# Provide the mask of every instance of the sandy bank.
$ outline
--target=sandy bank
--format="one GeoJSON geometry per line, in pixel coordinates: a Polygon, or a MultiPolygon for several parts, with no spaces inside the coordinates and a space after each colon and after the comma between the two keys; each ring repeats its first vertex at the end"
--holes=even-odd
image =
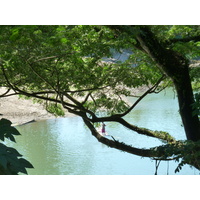
{"type": "MultiPolygon", "coordinates": [[[[33,103],[33,101],[31,100],[27,100],[21,99],[17,96],[8,96],[10,97],[6,97],[0,98],[0,118],[5,118],[10,120],[13,124],[13,125],[22,124],[30,121],[35,120],[35,121],[48,119],[55,118],[55,116],[47,112],[43,106],[41,104],[37,103],[33,103]]],[[[0,94],[3,94],[5,91],[4,87],[0,89],[0,94]]],[[[66,113],[66,116],[64,117],[71,116],[72,116],[72,114],[66,113]]]]}
{"type": "MultiPolygon", "coordinates": [[[[43,120],[48,119],[55,118],[55,116],[47,112],[43,106],[44,105],[38,104],[40,103],[35,103],[34,104],[32,100],[27,100],[19,98],[17,95],[15,96],[4,97],[0,98],[0,118],[5,118],[10,120],[13,124],[14,125],[18,125],[26,123],[34,120],[35,121],[43,120]]],[[[134,88],[132,92],[133,94],[137,95],[142,93],[146,91],[148,89],[145,87],[140,87],[138,88],[134,88]]],[[[6,92],[5,88],[0,88],[0,95],[6,92]]],[[[75,116],[73,114],[66,112],[65,117],[75,116]]],[[[127,97],[122,98],[126,101],[129,101],[125,98],[127,97]]]]}

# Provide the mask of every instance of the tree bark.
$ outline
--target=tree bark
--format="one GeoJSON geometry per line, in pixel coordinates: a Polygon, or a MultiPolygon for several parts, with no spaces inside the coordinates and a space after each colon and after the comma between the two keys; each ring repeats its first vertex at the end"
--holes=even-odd
{"type": "Polygon", "coordinates": [[[179,110],[182,120],[186,135],[188,140],[196,141],[200,140],[200,125],[199,120],[197,115],[194,116],[193,114],[193,110],[191,105],[194,103],[193,90],[192,92],[191,81],[189,75],[189,73],[188,68],[181,72],[182,78],[173,80],[174,84],[176,88],[178,98],[179,106],[179,110]]]}
{"type": "Polygon", "coordinates": [[[159,68],[169,77],[171,78],[175,86],[178,98],[179,105],[179,109],[187,139],[189,140],[196,141],[200,140],[200,125],[198,115],[193,115],[192,104],[194,103],[194,99],[189,72],[189,64],[187,60],[182,56],[176,52],[167,49],[159,42],[151,31],[145,26],[140,27],[141,31],[137,36],[137,39],[141,46],[148,55],[157,63],[159,68]]]}
{"type": "Polygon", "coordinates": [[[148,157],[151,158],[163,156],[163,151],[158,151],[156,147],[155,148],[147,149],[136,148],[130,145],[128,145],[122,142],[120,142],[116,140],[109,139],[100,135],[93,125],[86,117],[82,117],[83,120],[86,125],[90,130],[93,136],[100,142],[112,148],[113,148],[124,151],[125,152],[136,155],[144,157],[148,157]]]}

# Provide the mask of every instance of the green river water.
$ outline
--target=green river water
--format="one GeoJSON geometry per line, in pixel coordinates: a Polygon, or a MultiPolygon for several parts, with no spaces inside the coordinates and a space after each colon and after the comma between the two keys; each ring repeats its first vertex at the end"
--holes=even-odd
{"type": "MultiPolygon", "coordinates": [[[[22,155],[34,165],[34,169],[28,169],[28,173],[32,175],[153,175],[155,172],[155,162],[148,158],[143,158],[136,156],[114,149],[108,147],[100,143],[92,136],[90,132],[84,124],[81,118],[77,117],[70,117],[66,118],[60,118],[41,121],[17,127],[22,136],[17,136],[16,139],[17,143],[13,144],[7,141],[7,145],[15,147],[22,155]]],[[[177,100],[173,91],[171,89],[158,94],[151,94],[136,107],[134,111],[129,114],[126,119],[133,124],[155,130],[161,130],[166,131],[173,135],[176,139],[185,139],[185,137],[178,110],[177,100]]],[[[117,139],[132,145],[136,147],[145,148],[157,146],[161,144],[159,140],[140,135],[126,129],[122,126],[116,123],[106,123],[106,131],[117,139]]],[[[178,163],[174,162],[166,162],[162,161],[158,169],[158,174],[162,175],[169,174],[173,175],[176,167],[178,163]]],[[[176,174],[188,175],[199,174],[198,170],[185,165],[182,170],[176,174]]],[[[134,101],[134,99],[130,97],[129,101],[134,101]]]]}

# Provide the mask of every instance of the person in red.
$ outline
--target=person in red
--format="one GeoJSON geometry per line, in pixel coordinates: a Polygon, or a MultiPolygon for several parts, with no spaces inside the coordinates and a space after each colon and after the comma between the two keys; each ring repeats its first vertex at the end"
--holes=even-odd
{"type": "Polygon", "coordinates": [[[102,133],[105,134],[105,128],[106,124],[105,126],[104,122],[102,122],[102,133]]]}

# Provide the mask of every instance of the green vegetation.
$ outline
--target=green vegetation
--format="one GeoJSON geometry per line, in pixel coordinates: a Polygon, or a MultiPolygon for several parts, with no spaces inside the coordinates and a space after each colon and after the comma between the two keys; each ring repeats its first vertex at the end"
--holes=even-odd
{"type": "MultiPolygon", "coordinates": [[[[57,115],[64,115],[64,110],[77,115],[81,117],[91,132],[99,141],[113,148],[119,149],[137,155],[152,158],[158,160],[172,160],[177,158],[182,159],[179,166],[186,163],[200,169],[199,163],[194,155],[198,153],[195,145],[190,146],[188,151],[193,153],[190,157],[184,153],[184,148],[178,148],[177,146],[180,142],[175,139],[168,133],[166,133],[161,130],[149,130],[144,127],[138,127],[126,121],[123,117],[133,110],[141,100],[151,93],[157,93],[167,87],[171,86],[175,88],[178,99],[180,116],[181,116],[187,140],[194,144],[200,140],[199,105],[199,94],[193,95],[193,89],[198,89],[199,81],[199,67],[190,67],[190,63],[200,56],[200,26],[1,26],[0,33],[1,46],[0,51],[1,58],[0,63],[0,85],[12,91],[14,95],[21,95],[38,100],[45,105],[48,111],[57,115]],[[137,133],[157,138],[165,142],[165,145],[160,148],[156,147],[152,149],[138,149],[115,140],[110,140],[100,135],[95,128],[95,124],[103,121],[120,123],[125,127],[137,133]],[[132,106],[127,102],[124,97],[131,96],[135,96],[134,90],[142,86],[147,88],[145,93],[139,95],[137,100],[132,106]],[[128,55],[126,59],[121,60],[113,56],[123,54],[128,55]],[[164,149],[171,149],[172,153],[168,155],[164,149]],[[192,90],[192,80],[194,85],[192,90]]],[[[187,147],[188,143],[183,141],[182,146],[187,147]]],[[[7,93],[1,95],[3,98],[9,95],[7,93]]]]}
{"type": "MultiPolygon", "coordinates": [[[[25,159],[20,157],[22,157],[22,156],[17,150],[11,147],[7,147],[5,144],[1,143],[0,144],[0,174],[3,175],[16,175],[21,172],[27,174],[26,168],[33,168],[32,164],[25,159]]],[[[9,139],[14,142],[16,142],[14,136],[20,135],[20,134],[17,129],[11,126],[12,123],[8,120],[3,118],[0,121],[0,138],[3,142],[5,139],[5,138],[9,139]]]]}

